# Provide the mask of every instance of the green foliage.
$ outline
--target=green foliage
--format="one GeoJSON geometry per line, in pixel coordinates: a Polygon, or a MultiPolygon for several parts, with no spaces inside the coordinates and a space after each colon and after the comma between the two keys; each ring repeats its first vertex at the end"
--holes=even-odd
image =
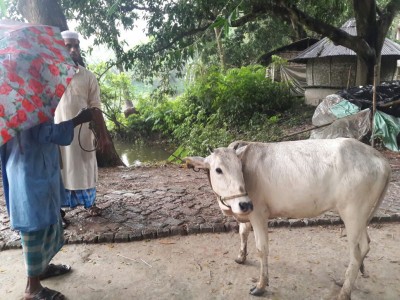
{"type": "MultiPolygon", "coordinates": [[[[68,20],[77,20],[77,28],[84,38],[93,38],[95,45],[104,44],[114,51],[116,59],[108,63],[130,70],[135,70],[136,79],[165,78],[172,69],[179,74],[184,73],[186,65],[194,60],[201,59],[203,63],[212,63],[219,62],[223,69],[253,64],[262,54],[285,44],[312,35],[316,37],[329,36],[335,43],[350,48],[366,61],[375,61],[373,55],[380,52],[382,35],[386,35],[394,17],[400,10],[400,1],[386,0],[363,1],[362,5],[355,1],[327,0],[310,1],[278,0],[263,1],[255,0],[196,0],[192,1],[156,0],[58,0],[68,20]],[[359,26],[359,37],[356,38],[341,34],[339,27],[347,18],[356,16],[359,26]],[[124,31],[130,31],[138,27],[144,27],[148,38],[148,43],[138,44],[135,40],[135,34],[126,35],[124,31]]],[[[47,8],[40,5],[42,1],[31,1],[39,13],[47,8]]],[[[20,1],[2,0],[15,6],[20,1]]]]}
{"type": "MultiPolygon", "coordinates": [[[[245,66],[257,63],[258,58],[263,54],[290,43],[294,40],[290,37],[293,36],[291,25],[276,18],[272,17],[265,17],[265,19],[258,20],[244,24],[243,26],[231,28],[229,35],[224,35],[223,41],[226,65],[229,68],[245,66]]],[[[214,40],[210,40],[208,47],[202,49],[201,54],[202,61],[209,61],[211,56],[216,58],[216,48],[214,40]]]]}
{"type": "MultiPolygon", "coordinates": [[[[233,137],[245,136],[250,133],[259,140],[268,140],[280,135],[282,130],[281,122],[285,114],[293,106],[293,100],[289,95],[285,84],[275,83],[265,78],[265,69],[259,66],[243,67],[254,64],[262,54],[307,35],[328,35],[339,44],[345,42],[350,48],[356,44],[366,45],[362,33],[359,38],[350,40],[347,36],[340,41],[338,28],[350,17],[356,15],[363,24],[377,24],[377,32],[387,33],[386,24],[390,24],[394,13],[400,10],[399,1],[371,1],[371,7],[377,7],[381,14],[375,14],[357,10],[357,3],[337,0],[315,1],[273,0],[269,1],[213,0],[180,1],[146,0],[104,0],[98,1],[60,0],[69,20],[79,16],[79,29],[85,37],[95,37],[95,43],[104,43],[114,50],[119,64],[134,71],[135,79],[154,78],[155,73],[160,81],[159,89],[150,95],[137,98],[137,107],[140,113],[122,121],[130,130],[120,129],[131,138],[164,136],[175,143],[193,151],[204,151],[207,144],[214,147],[221,145],[233,137]],[[193,71],[194,77],[183,94],[177,97],[169,86],[171,69],[178,75],[185,73],[193,62],[202,66],[193,71]],[[149,42],[128,48],[120,35],[121,29],[130,30],[139,22],[145,21],[149,42]],[[220,72],[230,68],[225,74],[220,72]]],[[[119,121],[117,113],[123,93],[112,82],[103,91],[110,113],[114,112],[115,130],[119,121]]],[[[380,53],[366,47],[354,47],[365,53],[380,53]]],[[[286,63],[280,59],[277,64],[286,63]]]]}
{"type": "Polygon", "coordinates": [[[217,96],[213,104],[214,108],[216,108],[221,119],[225,120],[230,126],[239,125],[246,123],[253,117],[254,113],[260,113],[268,115],[283,111],[291,106],[293,100],[286,85],[281,83],[272,82],[269,78],[265,78],[265,68],[260,66],[244,67],[238,69],[230,69],[224,77],[222,83],[219,87],[217,96]]]}
{"type": "MultiPolygon", "coordinates": [[[[157,138],[160,134],[164,136],[164,140],[168,138],[172,127],[176,126],[174,122],[179,122],[175,116],[177,103],[171,99],[166,97],[162,98],[153,98],[150,96],[138,96],[136,104],[136,108],[139,114],[129,116],[127,120],[128,131],[125,135],[131,140],[141,139],[150,140],[157,138]]],[[[168,141],[172,143],[172,140],[168,141]]]]}
{"type": "Polygon", "coordinates": [[[105,63],[101,63],[90,67],[89,68],[96,74],[105,74],[99,80],[99,82],[101,93],[102,108],[108,120],[107,124],[108,128],[118,134],[122,134],[127,123],[122,112],[123,112],[124,105],[126,100],[134,101],[134,88],[131,82],[130,76],[126,73],[120,73],[116,70],[109,70],[106,72],[107,67],[105,63]]]}
{"type": "Polygon", "coordinates": [[[272,55],[272,63],[273,63],[278,66],[285,65],[289,62],[285,59],[277,55],[272,55]]]}
{"type": "Polygon", "coordinates": [[[314,2],[285,0],[281,6],[280,1],[204,0],[189,1],[135,0],[91,0],[87,1],[73,0],[60,0],[61,4],[68,19],[76,19],[80,22],[78,29],[86,38],[94,37],[94,44],[105,44],[115,51],[118,62],[128,69],[135,69],[135,75],[142,79],[158,76],[173,69],[179,73],[184,72],[185,65],[193,59],[200,58],[204,62],[216,62],[220,60],[216,44],[216,35],[213,29],[221,29],[221,38],[227,66],[233,68],[255,63],[257,58],[262,54],[292,41],[296,36],[292,24],[297,18],[291,21],[289,12],[283,13],[286,5],[293,5],[304,13],[324,22],[336,25],[336,21],[342,25],[342,20],[348,17],[351,5],[346,2],[334,0],[314,2]],[[146,31],[151,41],[145,44],[126,47],[127,42],[121,38],[121,30],[130,30],[144,21],[146,22],[146,31]],[[276,7],[280,13],[275,14],[276,7]]]}
{"type": "MultiPolygon", "coordinates": [[[[335,26],[340,27],[346,21],[353,16],[353,7],[349,2],[340,0],[324,0],[320,1],[302,1],[297,4],[300,9],[305,12],[309,15],[322,21],[335,26]]],[[[290,0],[286,2],[295,2],[290,0]]],[[[381,0],[376,2],[382,2],[381,0]]]]}
{"type": "Polygon", "coordinates": [[[0,17],[4,18],[7,12],[7,3],[6,5],[5,0],[0,0],[0,17]]]}
{"type": "Polygon", "coordinates": [[[17,2],[19,1],[11,0],[0,0],[0,16],[1,18],[12,19],[20,21],[23,21],[23,19],[17,10],[17,2]]]}
{"type": "Polygon", "coordinates": [[[265,68],[261,66],[255,65],[253,66],[230,69],[225,74],[218,71],[218,68],[211,68],[209,72],[196,78],[195,82],[182,97],[193,110],[193,115],[198,115],[197,119],[208,121],[209,119],[214,118],[216,123],[223,125],[225,124],[232,128],[248,122],[253,116],[253,114],[259,113],[269,115],[286,109],[291,106],[293,100],[289,93],[287,86],[282,83],[276,83],[265,77],[265,68]]]}
{"type": "Polygon", "coordinates": [[[190,131],[187,141],[185,141],[185,147],[189,149],[191,154],[202,155],[207,154],[209,148],[215,148],[219,147],[226,146],[234,139],[234,135],[231,133],[227,127],[222,127],[216,126],[212,123],[204,125],[198,124],[193,124],[192,128],[190,131]]]}
{"type": "Polygon", "coordinates": [[[188,155],[189,151],[181,146],[179,146],[170,156],[167,160],[169,162],[178,162],[178,163],[182,162],[182,159],[188,155]]]}
{"type": "Polygon", "coordinates": [[[173,99],[169,97],[155,100],[149,97],[143,97],[138,100],[137,108],[140,112],[140,116],[131,116],[128,120],[129,136],[133,136],[135,132],[150,137],[159,134],[168,138],[169,142],[176,144],[193,154],[206,154],[208,146],[214,148],[228,145],[231,141],[245,133],[251,133],[254,138],[266,139],[279,134],[279,124],[281,113],[290,108],[294,102],[285,85],[273,82],[265,76],[265,69],[259,65],[229,70],[226,74],[219,72],[217,68],[211,68],[208,73],[200,75],[187,89],[183,94],[173,99]]]}

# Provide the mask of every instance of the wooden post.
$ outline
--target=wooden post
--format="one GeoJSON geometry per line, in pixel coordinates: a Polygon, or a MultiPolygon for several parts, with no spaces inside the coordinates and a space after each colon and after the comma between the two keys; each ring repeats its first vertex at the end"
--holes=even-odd
{"type": "Polygon", "coordinates": [[[376,110],[376,90],[377,72],[378,67],[376,64],[374,67],[374,73],[373,90],[372,109],[372,117],[371,128],[372,126],[371,135],[371,146],[374,147],[374,118],[376,110]]]}
{"type": "Polygon", "coordinates": [[[351,71],[352,67],[351,64],[349,70],[348,74],[347,87],[346,87],[348,90],[350,83],[351,71]]]}

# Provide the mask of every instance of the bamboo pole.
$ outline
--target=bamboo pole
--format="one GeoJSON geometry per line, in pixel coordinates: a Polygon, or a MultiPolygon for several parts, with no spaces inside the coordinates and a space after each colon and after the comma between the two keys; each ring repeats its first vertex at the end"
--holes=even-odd
{"type": "Polygon", "coordinates": [[[303,133],[305,133],[312,130],[321,128],[326,127],[334,123],[337,120],[335,120],[331,122],[323,125],[317,126],[313,126],[307,129],[295,132],[291,134],[286,135],[280,138],[280,140],[283,140],[289,137],[290,137],[303,133]]]}
{"type": "Polygon", "coordinates": [[[380,104],[377,106],[382,107],[387,107],[400,104],[400,99],[398,100],[397,100],[385,103],[386,104],[380,104]]]}
{"type": "Polygon", "coordinates": [[[348,74],[347,87],[346,87],[348,90],[350,83],[351,71],[352,67],[351,64],[349,70],[348,74]]]}
{"type": "Polygon", "coordinates": [[[371,146],[374,147],[374,118],[376,110],[376,90],[377,72],[377,65],[375,65],[374,68],[374,72],[373,89],[372,114],[372,120],[371,125],[372,123],[371,141],[371,146]]]}

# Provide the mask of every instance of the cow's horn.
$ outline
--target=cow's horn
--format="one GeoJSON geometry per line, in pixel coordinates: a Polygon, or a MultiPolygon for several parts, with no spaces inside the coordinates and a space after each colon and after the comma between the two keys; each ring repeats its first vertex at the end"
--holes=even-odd
{"type": "Polygon", "coordinates": [[[208,145],[207,147],[209,152],[210,152],[211,155],[213,152],[213,148],[212,150],[211,146],[208,145]]]}

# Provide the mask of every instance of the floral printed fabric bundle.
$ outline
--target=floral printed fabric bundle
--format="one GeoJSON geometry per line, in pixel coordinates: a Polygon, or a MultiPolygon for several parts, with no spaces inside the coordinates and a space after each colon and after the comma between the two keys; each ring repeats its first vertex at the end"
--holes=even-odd
{"type": "Polygon", "coordinates": [[[65,48],[64,42],[58,29],[54,27],[41,25],[34,25],[16,22],[2,22],[0,24],[0,141],[0,145],[4,144],[18,133],[53,118],[55,110],[67,86],[71,80],[77,69],[65,48]]]}

